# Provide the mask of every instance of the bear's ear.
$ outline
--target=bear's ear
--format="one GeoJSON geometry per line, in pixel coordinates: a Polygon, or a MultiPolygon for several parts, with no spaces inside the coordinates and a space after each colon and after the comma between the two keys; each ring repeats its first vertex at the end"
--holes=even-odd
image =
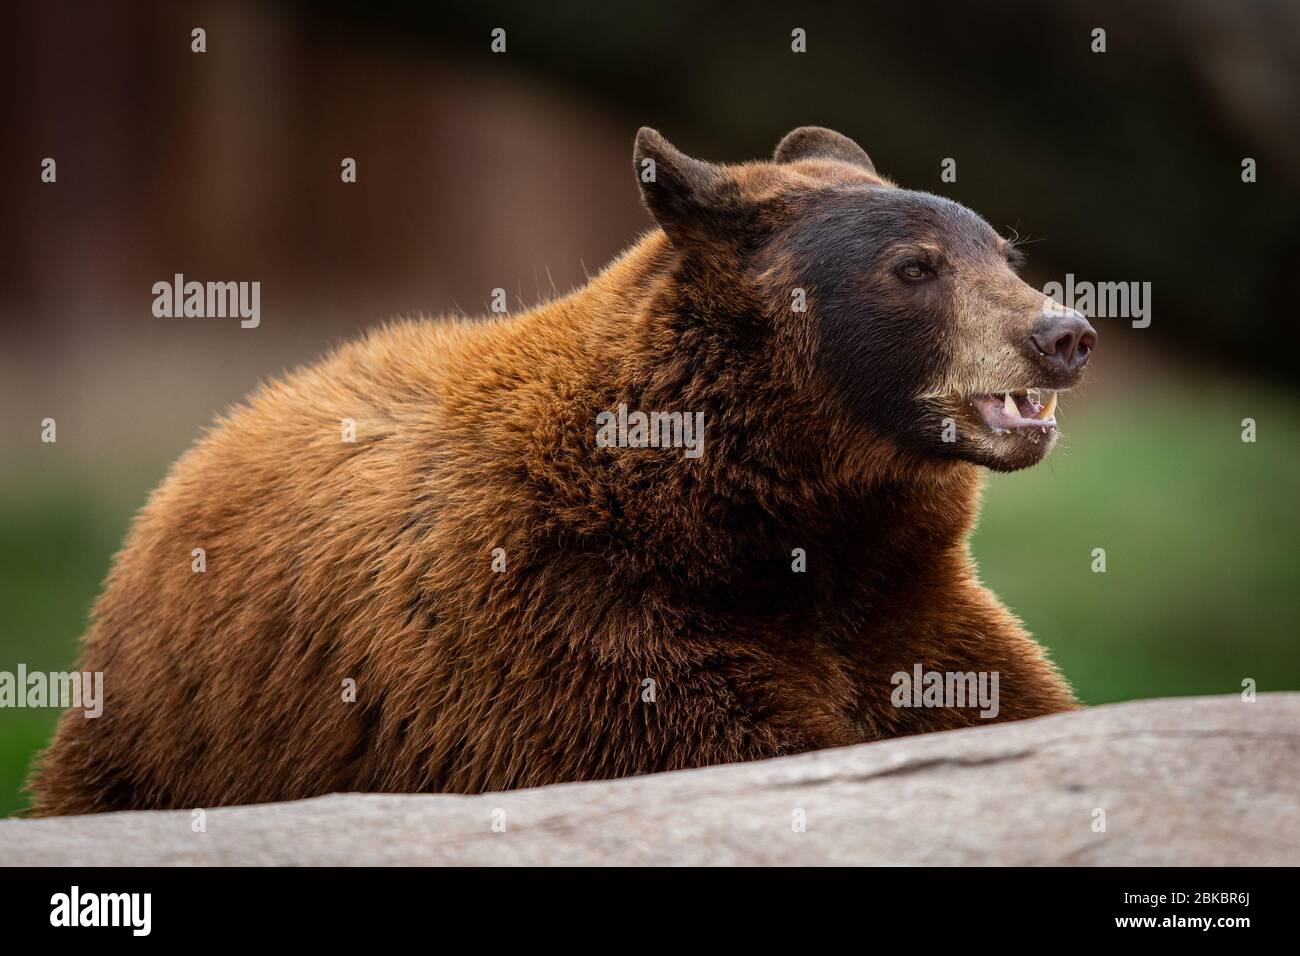
{"type": "Polygon", "coordinates": [[[778,144],[774,153],[774,162],[787,163],[803,159],[819,158],[834,159],[850,163],[863,168],[874,175],[877,171],[867,153],[853,140],[835,131],[823,127],[808,126],[798,128],[787,134],[778,144]]]}
{"type": "Polygon", "coordinates": [[[678,150],[653,128],[642,127],[637,134],[634,152],[634,164],[644,204],[675,245],[680,245],[691,236],[706,233],[723,203],[723,187],[729,177],[719,166],[687,156],[678,150]]]}

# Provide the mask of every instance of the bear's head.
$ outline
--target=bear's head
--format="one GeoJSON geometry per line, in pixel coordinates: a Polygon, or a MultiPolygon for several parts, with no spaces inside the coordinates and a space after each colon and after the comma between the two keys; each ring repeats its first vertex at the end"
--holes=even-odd
{"type": "Polygon", "coordinates": [[[635,162],[644,202],[675,247],[677,308],[705,321],[710,310],[728,313],[755,334],[771,336],[772,361],[865,432],[915,456],[964,460],[1005,472],[1040,462],[1056,441],[1056,395],[1078,383],[1098,336],[1082,315],[1055,303],[1017,277],[1019,255],[1013,246],[970,209],[936,195],[899,188],[879,175],[865,151],[850,139],[825,128],[803,127],[783,137],[771,161],[722,166],[685,156],[655,131],[644,127],[637,136],[635,162]]]}

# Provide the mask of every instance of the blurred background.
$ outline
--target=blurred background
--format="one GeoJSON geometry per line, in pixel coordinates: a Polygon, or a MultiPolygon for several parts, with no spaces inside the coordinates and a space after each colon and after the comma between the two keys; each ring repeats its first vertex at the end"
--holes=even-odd
{"type": "MultiPolygon", "coordinates": [[[[4,136],[0,252],[0,671],[72,669],[86,616],[133,513],[207,421],[262,380],[389,316],[485,310],[493,287],[508,289],[512,310],[580,283],[650,224],[638,201],[630,151],[637,126],[654,125],[688,153],[730,162],[765,156],[791,127],[826,124],[860,141],[887,177],[970,204],[1000,230],[1029,238],[1027,281],[1151,282],[1151,327],[1096,318],[1102,344],[1085,387],[1062,401],[1063,446],[1042,467],[990,480],[974,549],[985,579],[1045,643],[1086,702],[1238,691],[1247,677],[1264,690],[1300,688],[1297,605],[1300,462],[1300,402],[1294,386],[1300,266],[1300,3],[1193,0],[847,4],[823,9],[759,0],[741,5],[487,2],[468,4],[161,2],[8,5],[0,32],[4,136]],[[155,319],[151,286],[179,272],[196,279],[261,281],[262,325],[246,331],[233,319],[155,319]],[[342,158],[357,159],[358,183],[340,183],[342,158]],[[43,418],[57,419],[57,444],[39,440],[43,418]],[[43,158],[57,159],[57,183],[40,182],[43,158]],[[191,53],[193,28],[207,30],[207,53],[191,53]],[[791,52],[792,29],[806,30],[807,53],[791,52]],[[1242,442],[1242,419],[1257,420],[1258,441],[1242,442]],[[1257,160],[1258,182],[1242,183],[1245,157],[1257,160]],[[1091,53],[1093,29],[1106,29],[1106,53],[1091,53]],[[1107,573],[1092,573],[1093,549],[1106,549],[1107,573]],[[490,32],[506,30],[506,53],[492,53],[490,32]],[[956,159],[957,182],[940,180],[943,159],[956,159]]],[[[0,816],[21,810],[27,765],[52,732],[57,711],[0,709],[0,816]]]]}

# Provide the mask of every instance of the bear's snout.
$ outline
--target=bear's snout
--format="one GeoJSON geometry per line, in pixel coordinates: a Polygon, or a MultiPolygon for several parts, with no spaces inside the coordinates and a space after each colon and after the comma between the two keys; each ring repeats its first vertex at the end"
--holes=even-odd
{"type": "Polygon", "coordinates": [[[1076,376],[1082,371],[1097,343],[1097,333],[1081,313],[1074,309],[1058,309],[1045,311],[1027,338],[1026,347],[1032,357],[1063,378],[1076,376]]]}

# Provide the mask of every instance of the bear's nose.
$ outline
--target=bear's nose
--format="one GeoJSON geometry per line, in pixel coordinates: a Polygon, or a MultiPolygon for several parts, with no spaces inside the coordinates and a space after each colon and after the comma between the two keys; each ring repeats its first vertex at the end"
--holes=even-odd
{"type": "Polygon", "coordinates": [[[1045,313],[1029,336],[1029,343],[1047,363],[1067,373],[1075,373],[1083,368],[1097,342],[1097,333],[1082,315],[1074,309],[1057,310],[1045,313]]]}

